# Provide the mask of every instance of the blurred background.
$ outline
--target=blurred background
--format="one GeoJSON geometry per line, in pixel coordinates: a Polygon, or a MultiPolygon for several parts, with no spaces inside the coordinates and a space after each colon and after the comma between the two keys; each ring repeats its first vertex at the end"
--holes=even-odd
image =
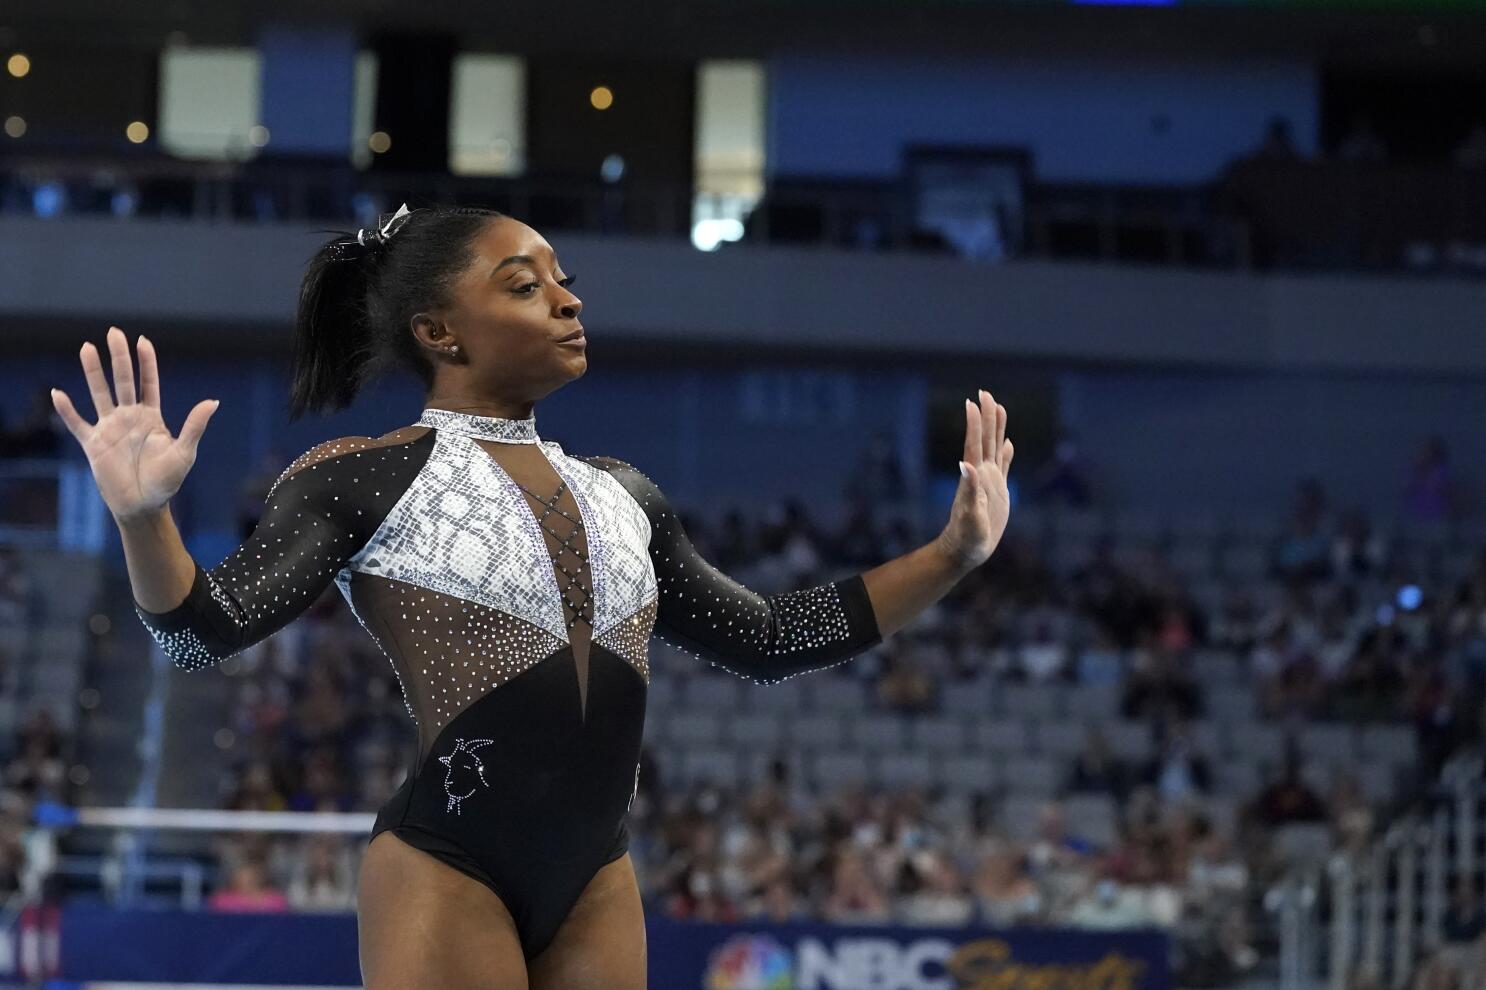
{"type": "Polygon", "coordinates": [[[996,556],[907,629],[853,662],[765,689],[652,645],[648,743],[631,824],[658,990],[940,990],[1048,985],[1452,990],[1483,985],[1486,667],[1486,14],[1476,2],[1263,0],[757,0],[541,5],[7,0],[0,12],[0,968],[16,986],[355,985],[354,881],[365,834],[174,824],[148,809],[373,813],[404,779],[415,743],[395,675],[333,590],[289,628],[204,673],[172,669],[135,618],[116,531],[46,393],[57,385],[92,419],[76,351],[113,323],[158,343],[167,426],[203,397],[222,400],[173,510],[193,556],[210,568],[252,530],[269,484],[295,456],[326,438],[380,434],[416,420],[424,397],[413,380],[385,380],[336,417],[286,422],[290,328],[302,266],[331,230],[356,230],[403,203],[488,205],[536,226],[580,279],[590,342],[587,376],[539,404],[539,432],[574,454],[623,457],[666,489],[703,556],[758,592],[781,592],[857,573],[929,541],[943,525],[956,480],[965,399],[986,386],[1010,410],[1016,509],[996,556]],[[139,809],[128,826],[75,823],[55,807],[139,809]]]}

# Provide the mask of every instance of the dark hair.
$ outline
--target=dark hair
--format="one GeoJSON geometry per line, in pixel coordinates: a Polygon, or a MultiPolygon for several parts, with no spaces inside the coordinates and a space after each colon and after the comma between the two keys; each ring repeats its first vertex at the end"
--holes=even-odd
{"type": "Polygon", "coordinates": [[[451,304],[454,278],[470,262],[472,241],[490,221],[505,216],[497,211],[470,207],[417,209],[411,212],[385,241],[373,235],[388,221],[380,217],[377,227],[367,229],[359,242],[356,234],[340,232],[310,259],[302,281],[296,319],[289,415],[291,423],[307,412],[332,412],[349,406],[361,388],[388,367],[412,371],[428,390],[433,384],[434,368],[409,328],[413,314],[451,304]]]}

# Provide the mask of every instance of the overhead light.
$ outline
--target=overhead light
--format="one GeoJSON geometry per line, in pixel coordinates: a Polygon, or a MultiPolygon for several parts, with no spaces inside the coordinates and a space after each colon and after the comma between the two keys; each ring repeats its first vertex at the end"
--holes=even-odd
{"type": "Polygon", "coordinates": [[[131,143],[138,144],[144,143],[149,138],[150,130],[147,124],[141,121],[133,121],[126,128],[126,137],[131,143]]]}
{"type": "Polygon", "coordinates": [[[590,92],[590,102],[593,107],[598,110],[606,110],[610,108],[615,100],[612,92],[607,86],[597,86],[590,92]]]}
{"type": "Polygon", "coordinates": [[[6,118],[4,122],[4,130],[7,136],[14,138],[21,138],[26,132],[27,128],[27,124],[24,118],[18,115],[13,115],[6,118]]]}
{"type": "Polygon", "coordinates": [[[371,151],[377,154],[381,154],[386,152],[390,149],[391,143],[390,135],[383,131],[379,130],[372,133],[368,140],[368,145],[371,151]]]}
{"type": "Polygon", "coordinates": [[[7,70],[14,78],[22,78],[30,72],[31,64],[29,57],[22,53],[13,53],[7,61],[7,70]]]}

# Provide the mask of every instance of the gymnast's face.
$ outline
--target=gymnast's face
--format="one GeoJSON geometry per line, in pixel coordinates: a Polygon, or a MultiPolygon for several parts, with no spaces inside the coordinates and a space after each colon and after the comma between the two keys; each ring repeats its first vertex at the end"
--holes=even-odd
{"type": "Polygon", "coordinates": [[[472,243],[472,262],[455,280],[453,306],[436,315],[434,325],[414,323],[419,338],[440,349],[456,344],[461,348],[457,360],[436,362],[441,371],[460,379],[461,390],[522,401],[534,401],[587,372],[586,342],[579,316],[584,304],[566,287],[571,281],[548,242],[532,228],[510,217],[491,221],[472,243]]]}

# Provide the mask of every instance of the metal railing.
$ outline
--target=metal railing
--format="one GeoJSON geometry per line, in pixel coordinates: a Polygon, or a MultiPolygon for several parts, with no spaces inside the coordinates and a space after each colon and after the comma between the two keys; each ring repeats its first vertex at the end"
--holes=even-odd
{"type": "MultiPolygon", "coordinates": [[[[1346,990],[1360,981],[1392,990],[1409,986],[1419,967],[1444,945],[1450,874],[1459,882],[1478,884],[1483,879],[1480,849],[1483,788],[1478,771],[1467,771],[1452,778],[1429,806],[1406,813],[1361,851],[1339,850],[1326,864],[1324,881],[1297,870],[1280,886],[1286,891],[1314,888],[1314,897],[1274,895],[1293,913],[1284,920],[1281,931],[1281,971],[1295,978],[1286,987],[1315,987],[1306,977],[1318,960],[1324,964],[1326,990],[1346,990]],[[1287,929],[1293,924],[1297,931],[1320,930],[1323,914],[1326,937],[1324,950],[1287,929]]],[[[1470,990],[1480,986],[1480,973],[1464,971],[1461,985],[1470,990]]]]}
{"type": "MultiPolygon", "coordinates": [[[[756,196],[678,184],[562,177],[478,177],[362,171],[339,164],[190,162],[151,158],[90,161],[65,157],[38,157],[10,163],[0,173],[0,213],[170,218],[215,222],[238,221],[313,223],[349,228],[365,226],[402,203],[480,205],[516,216],[542,229],[698,240],[698,227],[724,220],[732,231],[722,239],[772,245],[818,246],[852,250],[966,250],[916,221],[912,195],[897,183],[865,183],[856,188],[776,182],[756,196]]],[[[1112,188],[1068,188],[1040,196],[1031,191],[1003,217],[966,217],[967,225],[987,224],[986,236],[1000,244],[995,255],[1247,268],[1252,254],[1246,224],[1208,209],[1201,190],[1127,190],[1112,188]]]]}

